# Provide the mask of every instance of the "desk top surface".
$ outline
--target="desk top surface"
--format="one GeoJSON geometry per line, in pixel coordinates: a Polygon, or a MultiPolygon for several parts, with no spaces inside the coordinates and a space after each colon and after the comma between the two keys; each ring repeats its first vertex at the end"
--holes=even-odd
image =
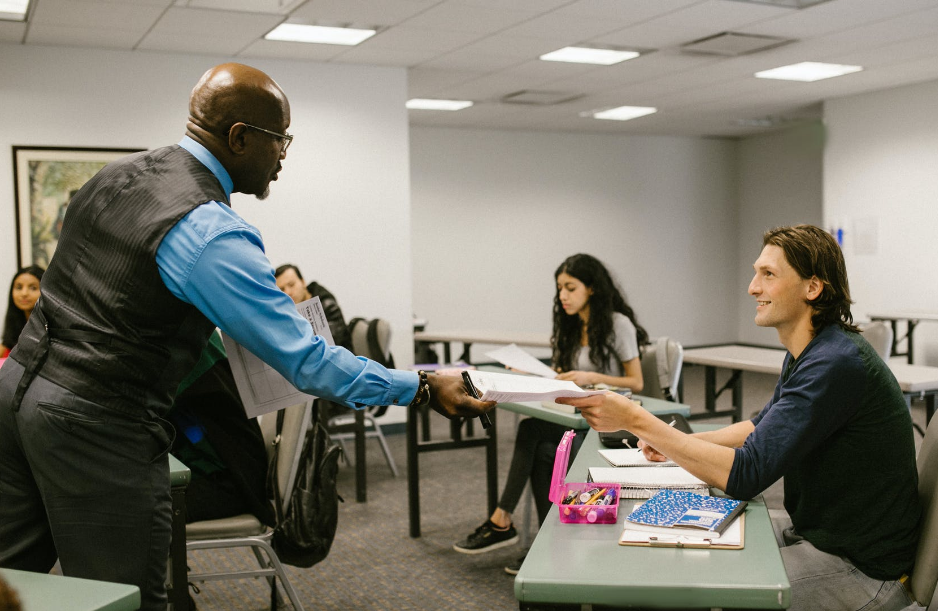
{"type": "Polygon", "coordinates": [[[909,310],[887,310],[874,313],[869,313],[868,317],[873,320],[925,320],[938,321],[938,312],[931,311],[909,310]]]}
{"type": "MultiPolygon", "coordinates": [[[[577,412],[571,413],[543,406],[538,402],[525,402],[523,403],[508,403],[498,404],[498,408],[537,418],[579,430],[590,428],[583,416],[577,412]]],[[[635,399],[640,399],[644,408],[653,414],[670,413],[678,413],[686,417],[690,415],[691,411],[689,405],[636,395],[635,399]]]]}
{"type": "MultiPolygon", "coordinates": [[[[556,506],[552,507],[533,544],[515,581],[515,594],[519,601],[669,607],[739,607],[781,609],[790,605],[790,587],[765,504],[760,501],[752,501],[746,511],[745,546],[743,550],[715,550],[635,547],[618,545],[618,537],[634,501],[622,500],[616,525],[560,524],[556,506]]],[[[598,434],[590,431],[566,477],[567,482],[586,482],[588,467],[606,464],[598,454],[598,434]]]]}
{"type": "MultiPolygon", "coordinates": [[[[737,345],[728,345],[689,349],[684,351],[684,361],[688,363],[730,369],[780,375],[785,354],[785,350],[737,345]]],[[[927,392],[938,390],[938,367],[894,362],[890,361],[888,365],[904,393],[927,392]]]]}
{"type": "Polygon", "coordinates": [[[60,611],[64,609],[71,611],[136,611],[140,605],[140,593],[136,586],[53,575],[6,569],[0,569],[0,576],[18,593],[24,611],[60,611]]]}
{"type": "Polygon", "coordinates": [[[171,487],[188,485],[191,480],[191,472],[189,468],[171,454],[169,456],[170,478],[171,487]]]}
{"type": "Polygon", "coordinates": [[[495,344],[513,344],[538,347],[550,347],[550,338],[548,334],[500,331],[490,331],[456,330],[452,331],[436,331],[432,332],[422,331],[413,333],[415,341],[430,342],[453,342],[495,344]]]}

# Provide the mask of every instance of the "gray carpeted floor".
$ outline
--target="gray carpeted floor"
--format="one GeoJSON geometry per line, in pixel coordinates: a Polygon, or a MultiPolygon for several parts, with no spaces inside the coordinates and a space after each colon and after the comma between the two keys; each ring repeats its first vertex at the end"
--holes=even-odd
{"type": "MultiPolygon", "coordinates": [[[[354,468],[345,465],[340,472],[339,491],[346,500],[340,509],[338,533],[328,559],[309,569],[289,568],[291,580],[307,610],[471,610],[485,611],[518,609],[511,578],[502,569],[525,551],[518,546],[470,557],[453,551],[452,544],[467,535],[487,518],[484,484],[484,452],[481,448],[422,454],[420,460],[422,519],[422,538],[412,540],[408,534],[405,440],[402,434],[387,438],[402,475],[394,479],[375,440],[368,440],[368,503],[354,502],[354,468]]],[[[265,582],[253,579],[204,583],[194,598],[200,611],[255,611],[269,608],[269,591],[265,582]]],[[[190,553],[190,566],[197,570],[254,565],[251,552],[231,550],[190,553]]],[[[771,376],[744,373],[744,415],[754,413],[770,399],[776,379],[771,376]]],[[[504,481],[514,441],[515,415],[503,411],[498,417],[500,483],[504,481]]],[[[703,411],[703,369],[689,366],[685,370],[684,402],[692,406],[694,412],[703,411]]],[[[770,488],[764,495],[770,507],[781,507],[781,483],[770,488]]],[[[448,421],[433,415],[434,439],[444,439],[448,432],[448,421]]],[[[917,422],[924,423],[924,406],[915,402],[912,415],[917,422]]],[[[516,524],[536,521],[532,507],[530,521],[516,514],[516,524]]],[[[727,407],[730,393],[725,393],[718,406],[727,407]]],[[[710,422],[729,422],[724,417],[710,422]]]]}

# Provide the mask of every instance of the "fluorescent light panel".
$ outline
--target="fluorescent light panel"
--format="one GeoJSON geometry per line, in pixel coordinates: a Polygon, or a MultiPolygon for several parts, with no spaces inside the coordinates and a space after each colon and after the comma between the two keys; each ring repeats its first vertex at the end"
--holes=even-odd
{"type": "Polygon", "coordinates": [[[275,28],[264,37],[269,40],[323,44],[343,45],[352,46],[358,44],[374,35],[377,30],[334,27],[299,24],[284,23],[275,28]]]}
{"type": "Polygon", "coordinates": [[[24,21],[28,8],[29,0],[0,0],[0,20],[19,21],[24,21]]]}
{"type": "Polygon", "coordinates": [[[472,101],[437,99],[428,99],[414,98],[406,102],[406,108],[410,109],[429,110],[434,110],[457,111],[474,105],[472,101]]]}
{"type": "Polygon", "coordinates": [[[633,51],[580,47],[573,46],[560,49],[540,56],[539,59],[546,61],[566,62],[605,65],[610,65],[638,57],[640,53],[633,51]]]}
{"type": "Polygon", "coordinates": [[[657,112],[657,108],[648,107],[622,106],[606,110],[592,113],[592,118],[599,119],[625,121],[652,114],[657,112]]]}
{"type": "Polygon", "coordinates": [[[804,62],[758,72],[753,75],[759,78],[811,82],[845,75],[863,70],[862,66],[832,64],[815,62],[804,62]]]}

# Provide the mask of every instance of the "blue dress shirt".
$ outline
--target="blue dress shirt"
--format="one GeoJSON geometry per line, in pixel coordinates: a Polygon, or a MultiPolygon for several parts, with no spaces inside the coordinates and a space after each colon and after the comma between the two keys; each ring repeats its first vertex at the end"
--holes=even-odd
{"type": "MultiPolygon", "coordinates": [[[[321,337],[313,334],[311,324],[298,313],[292,300],[276,286],[273,269],[265,254],[261,233],[222,202],[209,202],[195,208],[168,232],[158,248],[156,260],[162,280],[173,295],[197,308],[216,326],[280,373],[301,391],[358,408],[368,405],[406,405],[412,401],[417,391],[418,378],[415,372],[391,370],[362,357],[356,357],[343,348],[329,346],[321,337]]],[[[224,167],[206,148],[185,136],[179,144],[213,172],[230,198],[233,182],[224,167]]]]}

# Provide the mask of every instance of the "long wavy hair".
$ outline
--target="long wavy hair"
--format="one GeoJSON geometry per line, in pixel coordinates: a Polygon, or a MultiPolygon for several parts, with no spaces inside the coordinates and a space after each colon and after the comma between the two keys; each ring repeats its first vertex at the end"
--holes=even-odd
{"type": "MultiPolygon", "coordinates": [[[[639,347],[648,344],[648,332],[637,322],[635,314],[606,268],[599,260],[589,254],[577,254],[567,258],[555,271],[555,281],[562,272],[577,279],[592,291],[588,303],[590,309],[587,330],[590,360],[600,372],[606,369],[610,356],[615,355],[617,360],[621,360],[614,347],[613,313],[618,312],[628,317],[635,327],[639,347]]],[[[559,288],[555,294],[553,313],[553,331],[551,340],[553,364],[564,372],[574,369],[576,356],[581,344],[582,321],[578,314],[567,315],[562,308],[559,288]]]]}
{"type": "Polygon", "coordinates": [[[32,265],[18,269],[11,282],[8,297],[8,305],[6,313],[2,338],[2,344],[11,350],[16,344],[20,334],[25,326],[27,319],[26,314],[15,305],[13,297],[13,288],[17,277],[23,274],[29,274],[35,277],[41,281],[45,269],[36,265],[32,265]]]}
{"type": "Polygon", "coordinates": [[[820,280],[823,286],[821,293],[815,300],[806,302],[813,308],[812,323],[815,334],[827,325],[836,324],[849,331],[858,332],[858,328],[853,322],[851,307],[852,303],[843,252],[836,241],[827,231],[813,225],[799,225],[788,227],[780,227],[769,230],[764,234],[763,245],[773,245],[782,249],[788,262],[803,280],[816,276],[820,280]]]}

